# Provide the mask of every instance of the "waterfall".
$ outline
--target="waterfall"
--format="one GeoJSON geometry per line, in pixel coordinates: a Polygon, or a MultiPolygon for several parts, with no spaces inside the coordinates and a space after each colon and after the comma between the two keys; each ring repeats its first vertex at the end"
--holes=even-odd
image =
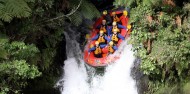
{"type": "Polygon", "coordinates": [[[133,80],[130,74],[131,74],[131,69],[135,60],[134,53],[132,50],[132,45],[127,44],[128,40],[126,40],[121,44],[119,48],[116,52],[115,54],[120,54],[120,59],[119,59],[112,64],[106,67],[104,73],[100,73],[103,75],[98,74],[95,68],[93,68],[85,64],[83,60],[83,54],[79,46],[79,43],[75,40],[77,40],[75,36],[77,35],[77,34],[70,32],[69,33],[65,32],[66,40],[67,61],[66,59],[64,62],[65,65],[63,69],[64,71],[63,77],[58,81],[57,86],[59,86],[62,94],[138,94],[137,91],[135,80],[133,80]]]}

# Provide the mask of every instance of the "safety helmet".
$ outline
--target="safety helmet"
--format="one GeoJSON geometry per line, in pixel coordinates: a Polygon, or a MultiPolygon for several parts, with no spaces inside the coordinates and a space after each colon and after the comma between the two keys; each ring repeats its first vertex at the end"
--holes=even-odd
{"type": "Polygon", "coordinates": [[[102,22],[106,22],[105,18],[104,20],[103,18],[102,22]]]}
{"type": "Polygon", "coordinates": [[[85,38],[88,39],[90,38],[90,35],[88,34],[86,34],[85,38]]]}
{"type": "Polygon", "coordinates": [[[92,45],[91,43],[90,48],[94,47],[93,43],[92,45]]]}
{"type": "Polygon", "coordinates": [[[127,29],[131,29],[131,25],[129,25],[131,24],[127,25],[127,29]]]}
{"type": "Polygon", "coordinates": [[[113,22],[112,25],[115,26],[116,24],[116,22],[113,22]]]}
{"type": "Polygon", "coordinates": [[[107,10],[104,10],[103,13],[105,16],[107,14],[107,10]]]}
{"type": "Polygon", "coordinates": [[[100,30],[100,34],[103,34],[105,32],[102,30],[100,30]]]}
{"type": "Polygon", "coordinates": [[[97,45],[100,43],[97,41],[94,43],[97,45]]]}
{"type": "Polygon", "coordinates": [[[125,9],[123,12],[123,15],[127,16],[128,14],[128,13],[125,9]]]}
{"type": "Polygon", "coordinates": [[[112,46],[114,44],[113,41],[110,41],[109,44],[110,45],[112,46]]]}
{"type": "Polygon", "coordinates": [[[115,15],[116,13],[117,12],[112,12],[112,15],[115,15]]]}

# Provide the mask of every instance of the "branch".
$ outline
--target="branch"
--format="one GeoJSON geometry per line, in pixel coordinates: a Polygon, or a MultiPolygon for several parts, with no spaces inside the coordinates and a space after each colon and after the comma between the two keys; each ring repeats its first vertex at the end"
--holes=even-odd
{"type": "Polygon", "coordinates": [[[82,3],[82,0],[80,0],[80,1],[77,7],[72,9],[73,10],[69,13],[68,14],[59,16],[51,19],[45,22],[47,22],[51,21],[65,17],[68,17],[73,14],[78,10],[82,3]]]}

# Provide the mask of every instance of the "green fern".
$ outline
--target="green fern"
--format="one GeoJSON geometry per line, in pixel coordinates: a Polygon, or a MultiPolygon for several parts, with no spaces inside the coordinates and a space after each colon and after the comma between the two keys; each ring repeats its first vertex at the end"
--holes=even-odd
{"type": "Polygon", "coordinates": [[[115,0],[115,2],[113,4],[117,7],[121,6],[130,7],[131,8],[136,6],[133,5],[139,5],[139,3],[141,3],[145,6],[153,6],[158,5],[163,1],[161,0],[115,0]]]}
{"type": "Polygon", "coordinates": [[[158,5],[160,5],[162,1],[163,0],[144,0],[142,1],[143,5],[153,6],[158,5]]]}
{"type": "MultiPolygon", "coordinates": [[[[87,19],[93,19],[91,18],[99,17],[100,15],[100,13],[99,12],[93,4],[86,0],[82,0],[82,2],[78,9],[71,15],[69,17],[72,23],[77,26],[81,24],[82,22],[83,17],[87,19]]],[[[70,11],[71,11],[76,8],[78,8],[76,7],[80,4],[80,0],[71,0],[69,1],[70,3],[70,11]]]]}
{"type": "Polygon", "coordinates": [[[29,17],[31,13],[31,10],[26,2],[30,2],[33,0],[0,0],[0,19],[1,19],[6,22],[10,22],[14,17],[19,18],[25,17],[29,17]]]}
{"type": "Polygon", "coordinates": [[[81,6],[80,9],[81,12],[85,18],[90,19],[94,18],[95,17],[99,17],[100,15],[99,11],[98,11],[94,5],[88,1],[84,1],[81,6]]]}
{"type": "Polygon", "coordinates": [[[130,7],[136,2],[139,0],[115,0],[115,2],[113,4],[117,7],[121,6],[130,7]]]}
{"type": "Polygon", "coordinates": [[[3,25],[3,22],[1,20],[0,22],[0,27],[4,26],[3,25]]]}
{"type": "Polygon", "coordinates": [[[23,0],[28,3],[29,2],[33,2],[34,4],[35,0],[23,0]]]}
{"type": "Polygon", "coordinates": [[[75,25],[77,26],[81,24],[82,22],[82,17],[80,13],[81,12],[76,11],[78,12],[76,12],[72,15],[70,17],[71,22],[75,25]]]}
{"type": "Polygon", "coordinates": [[[0,49],[0,58],[5,59],[7,59],[8,53],[7,54],[6,50],[5,50],[1,48],[0,49]]]}
{"type": "MultiPolygon", "coordinates": [[[[49,20],[45,21],[48,22],[55,20],[61,19],[65,17],[65,18],[69,18],[72,24],[76,25],[77,26],[81,24],[82,23],[82,19],[90,19],[90,20],[96,17],[99,17],[100,15],[99,11],[96,8],[93,4],[86,0],[71,0],[67,1],[69,2],[69,8],[66,10],[70,11],[70,12],[66,14],[62,14],[61,16],[58,16],[49,20]]],[[[57,13],[60,14],[62,13],[57,13]]]]}

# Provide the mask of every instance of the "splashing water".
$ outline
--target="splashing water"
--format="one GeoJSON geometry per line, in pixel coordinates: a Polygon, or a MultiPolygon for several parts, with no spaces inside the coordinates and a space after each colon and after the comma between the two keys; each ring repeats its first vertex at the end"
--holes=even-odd
{"type": "Polygon", "coordinates": [[[82,53],[76,40],[71,40],[67,35],[66,40],[72,41],[71,43],[67,44],[67,55],[68,59],[64,62],[65,66],[64,67],[64,73],[63,77],[57,84],[61,85],[62,86],[61,93],[64,94],[137,94],[137,90],[135,84],[135,82],[130,75],[131,73],[131,68],[135,59],[133,55],[132,46],[127,44],[127,41],[124,41],[120,46],[118,50],[115,54],[120,54],[120,59],[119,59],[112,64],[106,67],[105,72],[103,75],[97,75],[95,69],[86,65],[82,58],[82,53]],[[74,47],[74,49],[70,48],[74,47]]]}

